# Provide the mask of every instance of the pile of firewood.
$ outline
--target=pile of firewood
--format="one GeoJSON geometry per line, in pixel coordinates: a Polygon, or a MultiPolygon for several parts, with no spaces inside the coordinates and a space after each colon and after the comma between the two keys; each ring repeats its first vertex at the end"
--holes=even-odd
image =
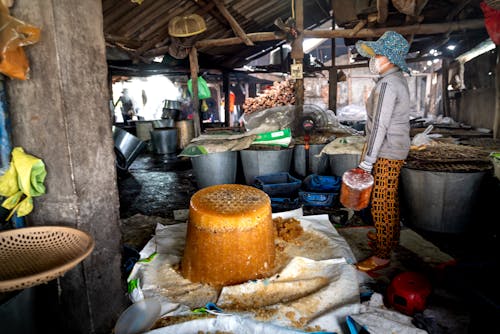
{"type": "Polygon", "coordinates": [[[254,112],[279,106],[292,105],[295,103],[295,99],[294,86],[293,82],[288,80],[280,82],[274,82],[273,86],[266,90],[261,94],[254,98],[246,98],[243,105],[243,109],[245,114],[249,114],[254,112]]]}

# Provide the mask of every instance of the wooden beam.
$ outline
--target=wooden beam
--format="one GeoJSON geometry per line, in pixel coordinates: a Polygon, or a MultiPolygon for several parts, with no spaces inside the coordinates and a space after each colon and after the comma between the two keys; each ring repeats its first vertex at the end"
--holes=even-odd
{"type": "MultiPolygon", "coordinates": [[[[230,127],[232,124],[231,120],[230,105],[230,91],[229,72],[224,70],[223,75],[223,81],[224,103],[224,115],[225,121],[224,123],[226,127],[230,127]]],[[[234,109],[233,112],[235,112],[234,109]]]]}
{"type": "MultiPolygon", "coordinates": [[[[292,42],[291,57],[294,61],[295,64],[299,64],[303,66],[303,60],[304,56],[303,47],[303,39],[304,21],[303,0],[295,0],[295,14],[296,28],[298,32],[297,38],[292,42]]],[[[295,105],[303,106],[304,102],[304,82],[303,78],[301,79],[295,79],[295,105]]],[[[299,110],[300,114],[302,112],[299,110]]]]}
{"type": "Polygon", "coordinates": [[[388,17],[388,0],[377,0],[377,12],[378,10],[377,19],[377,23],[385,23],[388,17]]]}
{"type": "MultiPolygon", "coordinates": [[[[302,31],[303,37],[310,38],[364,38],[379,37],[388,30],[395,31],[403,35],[408,35],[415,34],[426,35],[444,33],[451,31],[470,29],[484,29],[484,20],[477,19],[438,24],[421,24],[399,27],[391,27],[371,29],[362,29],[357,32],[353,29],[335,30],[306,30],[302,31]]],[[[242,39],[237,37],[222,39],[209,39],[196,42],[195,46],[199,49],[209,47],[215,47],[242,44],[242,39]]],[[[280,40],[284,38],[276,36],[274,32],[261,32],[257,33],[250,33],[246,36],[254,42],[280,40]]]]}
{"type": "Polygon", "coordinates": [[[448,60],[443,58],[442,63],[442,69],[441,73],[442,77],[442,108],[443,114],[446,118],[450,116],[449,110],[449,106],[448,87],[447,89],[448,83],[448,60]]]}
{"type": "MultiPolygon", "coordinates": [[[[335,38],[331,38],[331,66],[329,70],[329,75],[328,106],[330,110],[337,114],[336,110],[337,98],[337,78],[336,55],[336,43],[335,38]]],[[[354,29],[359,26],[359,30],[365,25],[367,21],[361,20],[354,29]],[[360,23],[364,24],[361,27],[360,24],[360,23]]],[[[335,18],[332,14],[331,24],[333,29],[335,29],[335,18]]],[[[333,9],[335,0],[331,0],[331,8],[333,9]]]]}
{"type": "Polygon", "coordinates": [[[379,37],[383,35],[386,31],[391,30],[399,33],[403,35],[410,35],[412,34],[423,35],[445,33],[452,31],[468,29],[484,29],[484,19],[475,19],[473,20],[469,20],[443,23],[427,24],[419,24],[407,26],[391,27],[368,29],[362,29],[352,36],[350,35],[353,29],[337,30],[305,30],[303,33],[305,38],[338,38],[351,37],[362,38],[379,37]]]}
{"type": "Polygon", "coordinates": [[[245,32],[220,0],[212,0],[215,4],[218,9],[228,22],[236,35],[239,36],[242,41],[248,46],[254,46],[253,42],[249,39],[245,32]]]}
{"type": "MultiPolygon", "coordinates": [[[[198,49],[210,47],[214,47],[234,45],[241,44],[245,42],[239,37],[231,37],[233,38],[217,39],[213,39],[201,40],[195,43],[196,48],[198,49]]],[[[246,35],[251,41],[256,42],[267,41],[280,40],[284,38],[276,36],[274,32],[261,32],[259,33],[250,33],[246,35]]]]}
{"type": "Polygon", "coordinates": [[[225,27],[229,27],[229,25],[227,21],[220,14],[220,13],[215,10],[214,9],[215,5],[213,2],[207,3],[203,0],[191,0],[194,2],[199,6],[201,11],[207,13],[213,17],[220,23],[225,27]]]}
{"type": "Polygon", "coordinates": [[[366,25],[367,21],[366,19],[361,19],[352,30],[350,34],[351,37],[355,35],[358,32],[366,25]]]}
{"type": "Polygon", "coordinates": [[[201,133],[201,128],[199,110],[198,84],[198,74],[199,70],[197,49],[194,47],[192,47],[189,54],[190,68],[192,84],[192,92],[193,114],[193,118],[195,137],[198,137],[201,133]]]}

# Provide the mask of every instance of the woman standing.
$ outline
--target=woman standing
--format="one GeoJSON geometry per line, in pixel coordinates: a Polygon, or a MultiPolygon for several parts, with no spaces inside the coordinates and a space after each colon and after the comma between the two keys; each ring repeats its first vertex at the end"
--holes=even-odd
{"type": "Polygon", "coordinates": [[[409,110],[410,102],[408,84],[403,72],[410,72],[405,60],[410,46],[404,37],[393,31],[388,31],[375,42],[362,41],[356,42],[356,48],[361,55],[369,58],[369,68],[372,73],[381,76],[367,101],[367,111],[368,117],[366,126],[367,142],[366,150],[362,161],[358,167],[367,173],[373,173],[374,181],[371,203],[371,211],[377,233],[369,233],[368,237],[373,241],[373,255],[366,259],[356,264],[357,269],[363,271],[371,271],[385,267],[389,264],[392,252],[399,242],[400,222],[398,188],[400,171],[408,154],[410,145],[410,137],[409,110]]]}

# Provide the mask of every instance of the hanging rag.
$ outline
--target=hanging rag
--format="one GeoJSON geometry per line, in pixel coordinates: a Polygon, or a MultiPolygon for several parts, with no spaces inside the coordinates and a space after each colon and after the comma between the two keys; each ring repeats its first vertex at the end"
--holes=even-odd
{"type": "Polygon", "coordinates": [[[26,215],[33,211],[33,202],[32,197],[43,195],[46,191],[44,183],[46,172],[45,166],[42,160],[25,153],[21,147],[15,147],[12,152],[12,160],[9,168],[4,175],[0,176],[0,196],[7,197],[1,206],[11,211],[6,220],[9,220],[16,211],[19,218],[26,215]]]}

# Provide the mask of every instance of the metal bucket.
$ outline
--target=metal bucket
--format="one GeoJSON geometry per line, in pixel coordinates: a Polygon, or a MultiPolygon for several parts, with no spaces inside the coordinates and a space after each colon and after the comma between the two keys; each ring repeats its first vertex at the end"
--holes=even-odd
{"type": "Polygon", "coordinates": [[[175,126],[178,130],[178,146],[180,149],[184,149],[190,142],[194,137],[194,129],[193,120],[183,120],[175,122],[175,126]]]}
{"type": "Polygon", "coordinates": [[[278,173],[281,172],[289,172],[290,169],[293,151],[292,149],[285,149],[283,150],[244,150],[240,151],[245,181],[247,185],[252,185],[254,182],[254,178],[258,176],[278,173]]]}
{"type": "Polygon", "coordinates": [[[158,120],[154,120],[152,125],[154,129],[167,128],[173,128],[175,123],[174,119],[162,119],[158,120]]]}
{"type": "Polygon", "coordinates": [[[330,154],[329,157],[330,170],[333,175],[341,177],[345,171],[355,168],[359,165],[361,156],[358,154],[330,154]]]}
{"type": "Polygon", "coordinates": [[[153,129],[153,121],[136,121],[136,134],[139,139],[143,141],[147,141],[151,140],[151,136],[150,131],[154,130],[153,129]]]}
{"type": "Polygon", "coordinates": [[[235,183],[237,167],[237,151],[229,151],[225,152],[212,153],[190,158],[193,166],[193,171],[199,188],[204,188],[212,185],[223,184],[230,184],[235,183]]]}
{"type": "Polygon", "coordinates": [[[137,157],[144,149],[146,147],[146,143],[140,140],[140,139],[124,130],[118,127],[113,127],[113,134],[114,146],[117,157],[117,167],[122,169],[127,170],[132,163],[137,157]]]}
{"type": "Polygon", "coordinates": [[[306,158],[304,145],[296,145],[294,148],[293,161],[294,165],[294,172],[298,175],[304,177],[310,174],[323,174],[325,171],[326,164],[320,162],[321,157],[316,157],[321,151],[325,146],[325,144],[316,144],[310,145],[309,152],[309,169],[306,173],[306,158]]]}
{"type": "Polygon", "coordinates": [[[466,231],[472,222],[481,182],[486,172],[451,173],[447,172],[435,172],[418,170],[406,168],[402,168],[401,175],[401,191],[405,220],[410,225],[419,229],[436,232],[453,233],[461,233],[466,231]]]}
{"type": "Polygon", "coordinates": [[[165,154],[176,153],[177,145],[177,128],[162,128],[160,129],[156,129],[151,132],[151,139],[153,147],[153,152],[157,154],[165,154]]]}

